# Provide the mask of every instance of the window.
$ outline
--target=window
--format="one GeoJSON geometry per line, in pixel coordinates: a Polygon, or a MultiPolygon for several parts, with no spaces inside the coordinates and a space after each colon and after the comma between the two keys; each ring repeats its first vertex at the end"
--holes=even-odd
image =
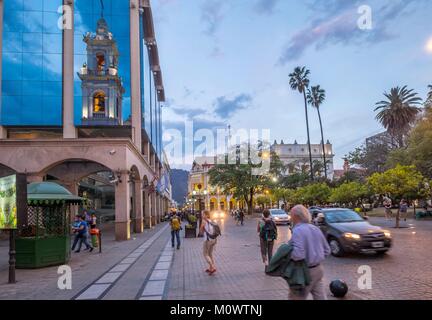
{"type": "Polygon", "coordinates": [[[93,98],[93,113],[105,113],[105,103],[106,97],[104,92],[96,92],[93,98]]]}
{"type": "Polygon", "coordinates": [[[96,57],[97,63],[97,68],[98,72],[102,72],[105,68],[105,55],[102,53],[97,53],[96,57]]]}

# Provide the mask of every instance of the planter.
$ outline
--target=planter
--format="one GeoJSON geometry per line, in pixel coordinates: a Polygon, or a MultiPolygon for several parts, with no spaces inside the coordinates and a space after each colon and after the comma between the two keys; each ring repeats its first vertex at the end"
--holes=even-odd
{"type": "Polygon", "coordinates": [[[185,228],[185,238],[195,238],[197,237],[196,232],[196,228],[185,228]]]}
{"type": "Polygon", "coordinates": [[[66,236],[56,236],[41,238],[18,238],[16,241],[16,267],[19,269],[30,269],[41,268],[51,266],[67,264],[70,258],[70,236],[64,235],[66,236]]]}

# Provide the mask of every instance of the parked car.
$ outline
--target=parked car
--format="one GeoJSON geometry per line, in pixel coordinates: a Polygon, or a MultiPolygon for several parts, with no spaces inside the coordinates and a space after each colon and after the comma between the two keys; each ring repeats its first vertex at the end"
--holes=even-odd
{"type": "Polygon", "coordinates": [[[272,219],[275,223],[277,225],[282,225],[280,224],[289,225],[291,224],[291,218],[284,210],[280,209],[270,209],[270,215],[272,219]]]}
{"type": "Polygon", "coordinates": [[[318,214],[314,222],[323,232],[329,243],[332,255],[340,257],[349,252],[358,253],[363,253],[374,252],[378,254],[384,254],[392,247],[392,238],[390,232],[379,227],[371,224],[354,211],[349,209],[335,208],[331,209],[323,209],[318,214]]]}

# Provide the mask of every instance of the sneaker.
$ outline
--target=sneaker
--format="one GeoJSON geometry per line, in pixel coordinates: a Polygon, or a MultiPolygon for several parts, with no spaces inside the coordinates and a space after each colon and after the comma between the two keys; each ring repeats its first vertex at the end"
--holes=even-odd
{"type": "Polygon", "coordinates": [[[78,253],[81,251],[77,250],[73,252],[78,253]]]}
{"type": "Polygon", "coordinates": [[[90,249],[89,247],[89,252],[91,252],[95,249],[92,247],[90,249]]]}
{"type": "Polygon", "coordinates": [[[180,250],[180,246],[179,247],[178,245],[177,250],[180,250]]]}

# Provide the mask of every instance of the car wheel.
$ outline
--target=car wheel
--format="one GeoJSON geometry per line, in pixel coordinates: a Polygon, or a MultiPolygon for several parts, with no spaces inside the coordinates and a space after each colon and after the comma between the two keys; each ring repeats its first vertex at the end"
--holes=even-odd
{"type": "Polygon", "coordinates": [[[330,238],[329,241],[329,245],[331,250],[331,254],[336,257],[341,257],[344,255],[344,251],[343,248],[340,243],[336,238],[330,238]]]}

